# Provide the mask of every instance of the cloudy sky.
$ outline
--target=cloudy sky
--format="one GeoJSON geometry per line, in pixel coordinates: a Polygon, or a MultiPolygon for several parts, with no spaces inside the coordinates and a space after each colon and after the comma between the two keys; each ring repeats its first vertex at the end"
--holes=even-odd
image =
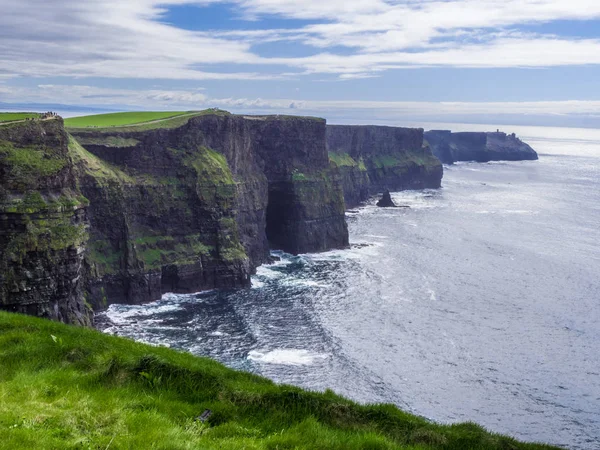
{"type": "Polygon", "coordinates": [[[600,123],[600,0],[107,0],[0,0],[0,104],[47,103],[118,109],[196,109],[218,107],[236,112],[315,114],[329,118],[331,122],[400,123],[423,120],[504,123],[537,123],[593,126],[600,123]]]}

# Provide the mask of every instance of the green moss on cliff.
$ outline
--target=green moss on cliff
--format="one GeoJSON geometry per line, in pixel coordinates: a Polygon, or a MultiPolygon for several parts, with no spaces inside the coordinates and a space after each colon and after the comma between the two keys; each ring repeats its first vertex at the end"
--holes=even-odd
{"type": "Polygon", "coordinates": [[[3,259],[21,262],[26,253],[33,252],[48,253],[52,251],[59,251],[79,247],[89,238],[84,224],[73,224],[73,212],[65,212],[47,213],[39,217],[23,214],[20,219],[23,227],[21,231],[12,235],[3,254],[3,259]]]}
{"type": "Polygon", "coordinates": [[[232,217],[225,217],[219,220],[218,248],[219,256],[224,260],[230,262],[244,260],[248,258],[243,247],[240,242],[237,223],[232,217]]]}
{"type": "Polygon", "coordinates": [[[360,405],[328,391],[319,393],[274,383],[262,377],[229,369],[214,361],[165,348],[158,348],[103,334],[93,330],[71,327],[35,318],[0,312],[0,447],[14,449],[74,449],[79,448],[141,449],[151,447],[159,449],[291,449],[318,448],[322,449],[503,450],[552,450],[551,446],[521,443],[509,437],[493,434],[472,423],[439,425],[400,410],[391,405],[360,405]],[[194,419],[209,408],[213,413],[205,424],[194,419]]]}
{"type": "Polygon", "coordinates": [[[81,136],[77,139],[80,144],[84,146],[89,145],[96,145],[108,147],[122,148],[133,147],[140,143],[140,141],[136,139],[132,138],[126,138],[119,136],[115,136],[110,135],[106,136],[93,136],[95,137],[87,136],[81,136]]]}
{"type": "Polygon", "coordinates": [[[356,160],[347,153],[329,152],[329,159],[331,164],[335,167],[355,167],[362,171],[367,171],[364,161],[362,157],[360,159],[356,160]]]}
{"type": "Polygon", "coordinates": [[[47,149],[39,146],[19,147],[15,147],[13,143],[8,141],[0,140],[0,158],[2,158],[2,164],[7,165],[11,177],[18,180],[23,180],[29,183],[33,182],[40,177],[46,177],[57,174],[61,170],[68,164],[68,160],[64,157],[51,149],[47,149]]]}
{"type": "Polygon", "coordinates": [[[207,182],[215,185],[224,184],[231,185],[236,184],[226,159],[223,155],[207,147],[200,147],[197,151],[185,157],[184,164],[195,169],[198,175],[198,182],[202,184],[207,182]]]}
{"type": "Polygon", "coordinates": [[[69,153],[74,162],[78,167],[83,169],[86,173],[94,178],[100,185],[104,185],[109,182],[118,183],[134,183],[133,177],[117,167],[99,158],[85,149],[73,136],[69,135],[69,140],[68,145],[69,153]]]}
{"type": "Polygon", "coordinates": [[[205,243],[211,241],[210,236],[196,235],[174,236],[161,236],[157,235],[147,236],[138,236],[133,240],[138,256],[144,264],[144,268],[148,270],[160,269],[163,265],[180,264],[192,264],[197,263],[202,257],[210,257],[215,248],[211,245],[205,243]]]}
{"type": "Polygon", "coordinates": [[[96,239],[89,242],[87,256],[88,262],[92,263],[99,275],[104,274],[114,274],[118,272],[120,267],[120,261],[124,258],[125,254],[123,250],[118,249],[114,249],[110,242],[105,239],[96,239]]]}

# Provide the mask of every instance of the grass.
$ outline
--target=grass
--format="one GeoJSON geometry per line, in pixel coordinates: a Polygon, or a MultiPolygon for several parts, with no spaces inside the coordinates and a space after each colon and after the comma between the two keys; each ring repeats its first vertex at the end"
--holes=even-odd
{"type": "Polygon", "coordinates": [[[69,140],[68,144],[69,154],[76,165],[78,165],[89,174],[95,178],[98,183],[105,184],[109,182],[118,183],[133,183],[134,179],[119,168],[104,161],[81,146],[77,140],[73,136],[69,135],[69,140]]]}
{"type": "Polygon", "coordinates": [[[161,128],[176,128],[185,124],[190,118],[205,115],[229,115],[229,112],[213,108],[201,111],[169,112],[129,112],[102,114],[70,118],[65,120],[65,127],[80,137],[82,133],[99,132],[103,133],[120,132],[135,132],[144,131],[161,128]]]}
{"type": "Polygon", "coordinates": [[[102,334],[90,329],[72,327],[32,317],[0,312],[0,449],[196,449],[437,449],[454,450],[485,449],[489,450],[552,449],[545,445],[520,443],[508,437],[492,434],[472,423],[442,426],[403,412],[390,405],[358,405],[331,392],[317,393],[280,385],[255,375],[231,370],[214,361],[165,348],[153,347],[102,334]],[[193,419],[208,408],[213,413],[205,424],[193,419]]]}
{"type": "Polygon", "coordinates": [[[96,127],[100,128],[109,127],[117,127],[138,124],[171,118],[191,113],[190,112],[180,111],[171,111],[169,112],[127,112],[100,114],[76,117],[65,119],[65,126],[71,128],[77,128],[96,127]]]}
{"type": "Polygon", "coordinates": [[[118,136],[107,136],[103,135],[99,137],[92,137],[83,135],[85,136],[78,137],[78,141],[82,146],[95,145],[103,146],[108,147],[113,147],[122,148],[133,147],[140,143],[137,139],[129,138],[125,138],[118,136]]]}
{"type": "Polygon", "coordinates": [[[0,157],[4,158],[4,162],[8,167],[13,177],[21,179],[34,179],[54,175],[64,168],[68,162],[64,156],[55,154],[39,146],[34,146],[22,148],[14,146],[12,142],[0,140],[0,157]]]}
{"type": "Polygon", "coordinates": [[[21,112],[17,113],[0,113],[0,123],[5,123],[17,121],[21,121],[27,119],[33,118],[37,118],[41,115],[37,113],[27,112],[21,112]]]}

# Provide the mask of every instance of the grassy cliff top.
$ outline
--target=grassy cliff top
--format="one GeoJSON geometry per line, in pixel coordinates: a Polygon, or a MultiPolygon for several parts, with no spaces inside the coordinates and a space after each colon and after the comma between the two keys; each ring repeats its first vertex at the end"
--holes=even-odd
{"type": "Polygon", "coordinates": [[[546,445],[520,443],[508,437],[492,434],[472,423],[443,426],[401,411],[390,405],[358,405],[331,392],[317,393],[281,385],[251,374],[231,370],[214,361],[165,348],[153,347],[106,335],[90,329],[71,327],[37,318],[0,312],[0,447],[15,449],[93,448],[224,449],[328,448],[341,449],[551,449],[546,445]],[[213,412],[205,424],[194,419],[208,409],[213,412]]]}
{"type": "Polygon", "coordinates": [[[159,121],[184,115],[190,115],[195,113],[190,111],[169,111],[165,112],[126,112],[99,114],[69,118],[65,120],[65,126],[71,128],[83,128],[94,127],[98,128],[127,126],[159,121]]]}
{"type": "Polygon", "coordinates": [[[176,128],[185,125],[191,117],[206,115],[230,115],[230,112],[214,108],[201,111],[172,112],[127,112],[93,115],[70,118],[65,120],[65,126],[70,132],[79,134],[100,132],[101,133],[128,132],[135,132],[165,128],[176,128]]]}
{"type": "Polygon", "coordinates": [[[39,113],[27,112],[0,112],[0,123],[12,122],[25,120],[26,119],[37,118],[41,117],[39,113]]]}

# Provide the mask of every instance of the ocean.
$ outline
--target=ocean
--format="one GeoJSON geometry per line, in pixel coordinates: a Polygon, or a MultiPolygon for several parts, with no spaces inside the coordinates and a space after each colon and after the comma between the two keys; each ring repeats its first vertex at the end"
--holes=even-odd
{"type": "MultiPolygon", "coordinates": [[[[182,295],[166,294],[160,301],[142,306],[112,305],[102,316],[113,323],[107,332],[158,345],[166,345],[218,360],[233,368],[258,373],[279,382],[316,390],[330,389],[363,403],[386,402],[441,423],[473,420],[491,430],[529,441],[540,441],[575,449],[600,449],[600,130],[535,127],[506,127],[538,150],[540,160],[531,162],[462,163],[445,167],[443,189],[392,193],[396,203],[410,208],[384,209],[374,207],[375,198],[362,207],[347,212],[351,249],[296,256],[275,252],[282,261],[258,269],[251,289],[182,295]]],[[[426,124],[425,128],[482,131],[497,128],[483,125],[426,124]]]]}

